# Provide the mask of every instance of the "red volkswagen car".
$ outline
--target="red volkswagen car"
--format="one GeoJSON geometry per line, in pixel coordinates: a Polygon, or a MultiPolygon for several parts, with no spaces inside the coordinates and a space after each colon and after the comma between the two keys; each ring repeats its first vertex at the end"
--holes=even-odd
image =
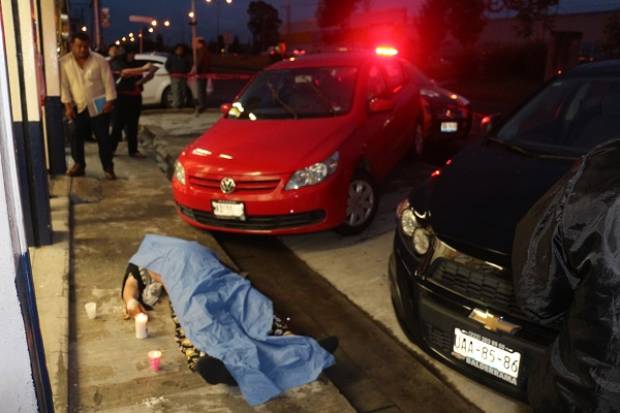
{"type": "Polygon", "coordinates": [[[347,53],[310,55],[279,62],[257,75],[227,108],[225,115],[207,132],[183,150],[176,163],[172,187],[179,214],[189,224],[209,230],[266,234],[290,234],[336,229],[345,234],[359,233],[368,226],[376,212],[379,198],[378,186],[391,170],[413,147],[420,120],[419,91],[414,79],[414,68],[389,49],[378,49],[378,53],[347,53]]]}

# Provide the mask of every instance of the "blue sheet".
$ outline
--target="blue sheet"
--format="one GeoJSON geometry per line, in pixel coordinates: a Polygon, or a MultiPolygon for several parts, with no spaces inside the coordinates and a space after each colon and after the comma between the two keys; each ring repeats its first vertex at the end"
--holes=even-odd
{"type": "Polygon", "coordinates": [[[187,336],[197,348],[221,360],[238,383],[241,392],[250,405],[258,405],[289,389],[315,380],[324,369],[334,364],[335,359],[312,338],[300,336],[268,336],[273,320],[273,306],[271,301],[251,286],[250,282],[221,264],[213,252],[196,242],[148,234],[130,262],[160,274],[178,318],[187,336]]]}

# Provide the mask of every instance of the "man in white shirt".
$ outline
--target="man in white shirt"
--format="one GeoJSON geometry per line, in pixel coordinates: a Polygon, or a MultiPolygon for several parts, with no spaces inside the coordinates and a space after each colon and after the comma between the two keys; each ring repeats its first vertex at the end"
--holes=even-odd
{"type": "Polygon", "coordinates": [[[90,135],[91,131],[95,134],[99,147],[99,156],[107,179],[116,179],[113,163],[113,143],[109,133],[110,115],[114,107],[114,103],[117,97],[115,85],[110,67],[105,58],[89,49],[89,37],[84,33],[76,33],[71,40],[71,52],[60,58],[61,84],[61,100],[65,107],[65,114],[72,126],[71,135],[71,152],[75,165],[66,173],[73,177],[84,176],[86,166],[84,152],[84,140],[90,135]]]}

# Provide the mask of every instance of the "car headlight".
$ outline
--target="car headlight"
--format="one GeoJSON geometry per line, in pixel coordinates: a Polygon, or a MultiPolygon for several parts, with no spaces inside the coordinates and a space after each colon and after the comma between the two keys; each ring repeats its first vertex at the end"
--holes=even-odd
{"type": "Polygon", "coordinates": [[[413,233],[413,244],[415,252],[421,255],[425,255],[429,251],[431,243],[429,233],[425,229],[421,228],[416,228],[413,233]]]}
{"type": "Polygon", "coordinates": [[[411,206],[408,200],[405,200],[397,206],[397,216],[399,220],[400,228],[404,235],[412,239],[412,242],[414,250],[418,255],[423,255],[427,254],[431,247],[431,232],[426,228],[427,226],[425,223],[426,215],[417,214],[411,206]]]}
{"type": "Polygon", "coordinates": [[[184,166],[182,164],[178,159],[175,163],[174,168],[174,176],[177,181],[182,185],[186,185],[186,178],[184,166]]]}
{"type": "Polygon", "coordinates": [[[339,152],[336,152],[324,161],[320,162],[299,170],[294,173],[286,185],[286,190],[296,190],[308,186],[317,184],[321,182],[336,171],[339,161],[339,152]]]}
{"type": "Polygon", "coordinates": [[[414,232],[419,225],[415,216],[411,209],[405,209],[402,213],[400,217],[400,223],[403,233],[409,237],[413,236],[414,232]]]}

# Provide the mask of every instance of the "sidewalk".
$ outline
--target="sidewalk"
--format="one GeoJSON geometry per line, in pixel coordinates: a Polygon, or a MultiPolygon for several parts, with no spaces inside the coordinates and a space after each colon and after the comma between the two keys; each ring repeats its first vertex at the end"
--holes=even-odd
{"type": "Polygon", "coordinates": [[[164,234],[198,241],[214,250],[226,264],[234,265],[211,236],[182,223],[176,216],[167,180],[152,160],[135,160],[125,155],[127,147],[120,145],[115,161],[118,181],[105,181],[97,158],[96,145],[87,143],[87,176],[83,178],[53,180],[53,190],[57,198],[53,199],[55,242],[53,246],[31,250],[33,271],[49,370],[53,388],[56,411],[95,412],[199,412],[206,411],[229,412],[350,412],[354,411],[337,389],[323,376],[317,381],[290,391],[280,397],[254,409],[247,404],[237,389],[223,385],[211,386],[187,368],[184,357],[174,339],[174,327],[167,302],[159,303],[150,315],[148,340],[136,340],[133,321],[122,321],[120,287],[127,261],[147,233],[164,234]],[[163,351],[162,370],[158,373],[150,372],[146,352],[155,349],[163,351]],[[88,320],[83,306],[90,301],[97,302],[97,319],[88,320]],[[69,196],[72,206],[69,220],[69,196]]]}

